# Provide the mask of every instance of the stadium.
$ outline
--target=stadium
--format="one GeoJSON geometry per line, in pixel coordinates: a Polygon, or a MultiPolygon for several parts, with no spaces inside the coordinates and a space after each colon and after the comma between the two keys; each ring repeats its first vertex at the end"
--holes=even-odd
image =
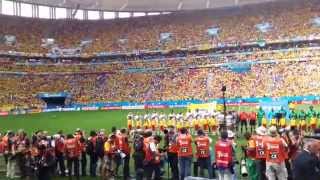
{"type": "Polygon", "coordinates": [[[302,180],[320,180],[320,174],[320,61],[320,0],[85,0],[0,0],[0,179],[31,179],[47,180],[79,179],[83,180],[112,179],[195,179],[302,180]]]}

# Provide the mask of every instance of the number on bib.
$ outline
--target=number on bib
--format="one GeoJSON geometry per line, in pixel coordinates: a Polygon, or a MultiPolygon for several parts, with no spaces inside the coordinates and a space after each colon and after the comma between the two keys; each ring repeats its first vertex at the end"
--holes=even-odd
{"type": "Polygon", "coordinates": [[[263,156],[264,155],[264,151],[260,150],[259,153],[260,156],[263,156]]]}
{"type": "Polygon", "coordinates": [[[187,147],[183,147],[181,150],[182,153],[184,153],[188,152],[188,148],[187,147]]]}
{"type": "Polygon", "coordinates": [[[206,153],[206,150],[200,150],[200,154],[203,155],[207,154],[206,153]]]}
{"type": "Polygon", "coordinates": [[[277,159],[278,157],[277,153],[271,153],[270,158],[273,159],[277,159]]]}

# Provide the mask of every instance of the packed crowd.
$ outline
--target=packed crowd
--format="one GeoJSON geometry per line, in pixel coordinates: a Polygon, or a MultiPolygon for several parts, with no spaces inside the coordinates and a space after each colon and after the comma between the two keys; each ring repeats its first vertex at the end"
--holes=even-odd
{"type": "MultiPolygon", "coordinates": [[[[270,125],[269,128],[254,125],[255,131],[244,133],[247,143],[240,146],[238,138],[241,134],[236,132],[238,124],[233,127],[228,125],[229,119],[240,118],[244,115],[236,117],[231,111],[227,117],[227,130],[224,121],[219,121],[216,126],[199,126],[195,125],[195,129],[185,126],[177,127],[174,123],[164,127],[159,124],[147,126],[132,125],[133,121],[137,122],[141,119],[153,121],[161,121],[164,117],[177,122],[181,119],[197,120],[197,118],[215,117],[219,118],[223,113],[218,113],[210,116],[207,112],[187,112],[186,115],[172,113],[168,115],[155,113],[141,115],[129,113],[128,118],[128,129],[124,128],[119,130],[112,126],[111,133],[107,134],[105,130],[91,131],[88,135],[79,128],[72,134],[65,134],[61,131],[51,136],[45,131],[37,131],[29,137],[22,129],[16,132],[9,131],[1,137],[0,149],[4,156],[7,169],[6,173],[8,178],[20,177],[26,179],[50,180],[55,176],[67,176],[78,179],[82,176],[101,177],[101,179],[129,179],[134,176],[137,180],[148,179],[162,179],[165,174],[172,180],[182,180],[190,176],[205,177],[211,179],[228,180],[240,178],[240,176],[248,176],[252,180],[265,179],[272,180],[276,179],[283,180],[299,180],[303,177],[309,180],[316,180],[320,178],[319,168],[320,156],[320,141],[314,138],[319,138],[319,129],[314,128],[312,137],[304,137],[305,130],[300,127],[287,126],[285,127],[270,125]],[[130,161],[133,161],[134,169],[130,171],[130,161]],[[236,170],[240,160],[240,171],[236,170]],[[212,136],[213,131],[218,132],[212,136]],[[219,134],[216,140],[215,135],[219,134]],[[237,153],[242,149],[242,153],[237,153]],[[166,165],[171,168],[166,169],[166,165]]],[[[250,115],[247,120],[252,122],[252,116],[256,119],[262,118],[259,114],[250,115]]]]}
{"type": "Polygon", "coordinates": [[[312,18],[319,16],[319,5],[317,0],[303,0],[303,1],[271,3],[267,4],[238,8],[232,11],[226,10],[174,13],[167,15],[135,18],[129,19],[106,21],[53,20],[25,19],[16,17],[1,16],[0,21],[1,25],[0,34],[5,35],[12,35],[16,36],[17,41],[15,46],[11,47],[2,44],[0,49],[8,51],[16,50],[22,52],[45,53],[49,51],[41,46],[41,38],[54,38],[59,47],[64,48],[71,48],[79,46],[81,40],[93,39],[93,43],[90,47],[85,49],[85,53],[108,52],[131,52],[135,50],[152,49],[178,49],[198,45],[217,45],[218,43],[233,42],[242,42],[255,41],[262,37],[269,41],[281,39],[292,38],[299,36],[319,35],[318,28],[314,27],[311,22],[312,18]],[[262,34],[254,27],[258,24],[267,22],[272,24],[273,28],[270,33],[262,34]],[[206,30],[212,26],[220,28],[219,36],[214,38],[208,37],[206,30]],[[165,33],[167,32],[172,33],[172,40],[167,43],[160,43],[160,33],[165,33]],[[122,42],[121,39],[127,39],[122,42]]]}
{"type": "Polygon", "coordinates": [[[227,88],[226,97],[259,97],[268,96],[277,97],[289,95],[291,96],[300,95],[318,95],[320,88],[318,82],[320,77],[319,70],[319,61],[296,61],[288,62],[259,64],[251,65],[251,70],[244,73],[235,72],[227,68],[220,67],[200,68],[178,68],[164,69],[157,71],[128,73],[120,71],[110,73],[106,72],[102,73],[58,74],[53,73],[45,74],[37,74],[1,73],[0,78],[1,85],[0,90],[0,100],[2,105],[24,106],[37,105],[41,105],[36,96],[39,92],[61,92],[66,91],[72,94],[73,102],[87,103],[92,102],[105,102],[124,101],[143,102],[153,100],[167,100],[198,99],[205,100],[209,98],[220,98],[222,95],[220,87],[225,84],[227,88]]]}
{"type": "Polygon", "coordinates": [[[36,73],[46,73],[50,72],[55,73],[96,73],[120,71],[130,72],[130,70],[136,69],[149,70],[169,68],[197,67],[202,66],[211,66],[223,63],[231,63],[248,62],[252,63],[264,61],[288,61],[304,59],[307,60],[312,59],[319,60],[320,56],[319,47],[307,47],[303,48],[295,48],[271,50],[263,49],[247,49],[247,51],[241,52],[232,52],[228,53],[224,52],[220,53],[214,52],[215,53],[195,54],[188,54],[183,57],[174,57],[170,58],[152,59],[147,60],[143,59],[139,59],[139,57],[129,57],[126,59],[121,58],[108,62],[103,62],[95,63],[95,61],[91,61],[91,62],[71,60],[70,61],[64,60],[61,62],[55,62],[51,60],[39,60],[35,62],[31,59],[25,59],[19,58],[19,60],[8,58],[1,58],[0,61],[1,64],[0,71],[9,72],[36,73]]]}

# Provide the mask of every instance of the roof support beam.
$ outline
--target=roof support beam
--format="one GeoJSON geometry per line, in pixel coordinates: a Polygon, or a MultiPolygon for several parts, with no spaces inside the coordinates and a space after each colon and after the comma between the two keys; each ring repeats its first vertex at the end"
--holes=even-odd
{"type": "Polygon", "coordinates": [[[181,0],[180,1],[178,5],[177,10],[181,10],[183,6],[183,1],[181,0]]]}
{"type": "Polygon", "coordinates": [[[206,7],[207,9],[210,8],[210,2],[212,1],[208,0],[206,2],[206,7]]]}
{"type": "Polygon", "coordinates": [[[119,11],[121,11],[125,9],[128,5],[128,1],[130,0],[126,0],[126,2],[120,7],[119,11]]]}

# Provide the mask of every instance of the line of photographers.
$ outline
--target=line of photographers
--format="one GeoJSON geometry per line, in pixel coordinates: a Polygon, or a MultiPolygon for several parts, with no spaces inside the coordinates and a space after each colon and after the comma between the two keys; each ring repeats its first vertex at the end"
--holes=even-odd
{"type": "MultiPolygon", "coordinates": [[[[152,122],[150,128],[130,130],[130,132],[125,129],[118,130],[113,127],[111,133],[107,136],[103,129],[98,132],[91,131],[87,139],[84,132],[79,129],[73,134],[64,135],[62,131],[51,137],[44,131],[38,131],[29,139],[24,131],[19,130],[17,133],[9,132],[1,138],[0,151],[4,156],[7,167],[7,177],[14,178],[18,171],[22,179],[32,179],[36,177],[42,180],[48,180],[55,175],[74,177],[78,179],[87,175],[87,166],[89,166],[89,175],[93,177],[100,176],[104,179],[112,179],[118,176],[119,169],[122,165],[123,179],[130,179],[129,166],[131,154],[134,161],[136,179],[161,179],[164,173],[165,158],[171,167],[170,175],[173,180],[183,179],[191,175],[192,163],[194,167],[194,176],[204,176],[204,170],[208,170],[208,178],[215,178],[217,174],[218,179],[236,179],[235,168],[235,146],[234,133],[224,131],[220,133],[220,138],[216,143],[214,148],[210,146],[211,140],[206,134],[206,124],[193,130],[196,136],[192,138],[191,133],[187,127],[176,127],[171,125],[161,128],[161,120],[159,126],[155,127],[160,131],[153,131],[152,122]],[[162,140],[162,131],[164,135],[164,141],[162,149],[160,145],[162,140]],[[197,162],[192,162],[194,154],[197,162]],[[197,172],[200,167],[200,173],[197,172]]],[[[250,179],[266,179],[266,175],[269,179],[276,178],[281,179],[285,177],[292,178],[292,161],[300,148],[302,136],[301,129],[292,128],[291,130],[281,129],[279,137],[277,133],[277,128],[273,126],[269,128],[270,133],[268,137],[264,126],[256,129],[256,134],[245,134],[249,142],[245,152],[250,179]],[[267,149],[267,147],[277,147],[267,149]]],[[[209,131],[215,131],[218,126],[215,122],[211,128],[209,120],[209,131]]],[[[131,119],[128,119],[128,128],[132,129],[131,119]]]]}
{"type": "Polygon", "coordinates": [[[303,179],[314,180],[320,179],[320,140],[319,142],[320,136],[319,129],[315,129],[313,134],[318,136],[305,136],[304,131],[294,127],[278,128],[276,126],[272,126],[267,130],[265,127],[261,126],[256,129],[256,134],[245,133],[245,137],[248,141],[247,146],[242,147],[245,155],[246,162],[246,166],[250,180],[299,180],[303,179]],[[304,159],[306,155],[311,157],[307,160],[304,159]],[[302,168],[300,167],[309,167],[307,168],[302,168]],[[311,162],[312,166],[309,166],[311,162]]]}
{"type": "MultiPolygon", "coordinates": [[[[204,176],[204,170],[207,169],[209,178],[215,177],[212,167],[212,159],[215,155],[217,166],[221,168],[224,175],[227,169],[231,168],[233,172],[234,152],[233,144],[226,140],[228,137],[228,133],[222,133],[222,140],[217,142],[215,154],[212,151],[211,140],[200,128],[197,132],[197,135],[193,142],[192,137],[186,128],[181,128],[179,132],[172,126],[164,130],[164,140],[163,147],[159,148],[163,137],[150,130],[136,130],[132,132],[132,142],[129,133],[126,129],[116,130],[116,128],[112,128],[112,133],[106,136],[102,130],[97,133],[91,130],[89,137],[85,138],[84,132],[78,129],[73,135],[69,134],[65,136],[61,131],[57,134],[51,137],[44,131],[38,131],[29,139],[23,130],[19,130],[16,134],[10,130],[6,135],[1,137],[0,149],[4,156],[7,168],[7,172],[6,176],[11,179],[19,177],[22,179],[30,179],[49,180],[54,176],[68,176],[70,178],[80,179],[80,176],[87,176],[87,171],[86,167],[89,166],[89,175],[93,177],[99,176],[103,179],[113,179],[118,176],[117,173],[122,164],[123,179],[130,179],[130,173],[129,164],[131,153],[131,147],[134,150],[132,156],[134,160],[135,175],[137,180],[148,179],[160,179],[164,174],[164,160],[167,158],[171,168],[171,173],[172,179],[179,180],[191,175],[192,160],[194,151],[197,159],[196,167],[200,168],[199,175],[204,176]],[[193,144],[194,142],[196,146],[194,149],[193,144]]],[[[194,170],[197,177],[198,171],[194,170]]]]}

